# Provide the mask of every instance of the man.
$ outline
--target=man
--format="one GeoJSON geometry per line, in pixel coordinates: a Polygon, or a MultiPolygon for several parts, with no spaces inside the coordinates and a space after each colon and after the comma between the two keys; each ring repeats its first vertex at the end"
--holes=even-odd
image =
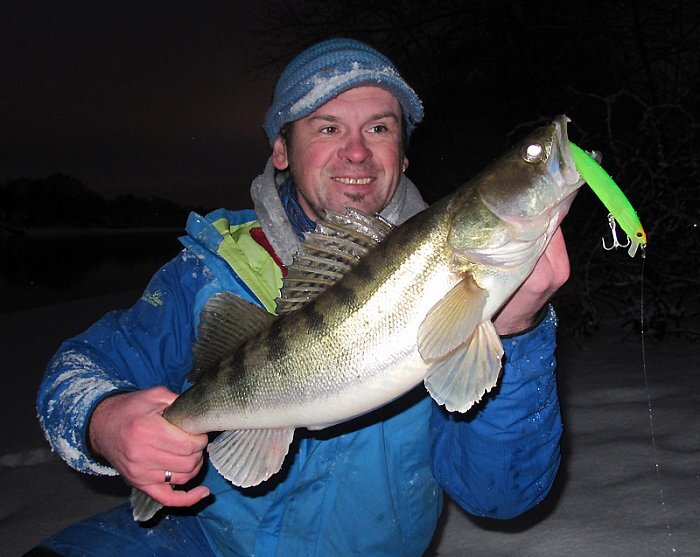
{"type": "Polygon", "coordinates": [[[547,493],[558,470],[561,427],[554,375],[555,318],[546,301],[568,276],[568,260],[561,232],[557,233],[533,273],[493,322],[505,340],[506,362],[499,390],[466,416],[445,413],[419,388],[384,408],[356,420],[319,432],[299,431],[282,471],[256,488],[237,489],[221,477],[206,461],[207,435],[191,435],[168,423],[160,414],[183,390],[192,362],[192,345],[201,308],[212,294],[226,289],[273,312],[284,266],[289,264],[304,231],[311,229],[322,210],[352,206],[399,223],[426,207],[415,187],[403,174],[408,164],[405,151],[408,136],[424,114],[419,99],[386,57],[367,45],[347,39],[331,39],[298,54],[281,75],[264,126],[272,151],[270,162],[251,187],[256,211],[217,211],[205,217],[190,216],[183,252],[155,275],[142,298],[130,310],[109,313],[87,331],[63,344],[49,365],[38,396],[40,421],[53,448],[75,469],[94,474],[117,474],[169,507],[166,516],[145,528],[132,521],[129,504],[76,524],[43,542],[34,555],[409,555],[421,555],[429,543],[441,512],[443,488],[470,513],[499,518],[513,517],[536,505],[547,493]]]}

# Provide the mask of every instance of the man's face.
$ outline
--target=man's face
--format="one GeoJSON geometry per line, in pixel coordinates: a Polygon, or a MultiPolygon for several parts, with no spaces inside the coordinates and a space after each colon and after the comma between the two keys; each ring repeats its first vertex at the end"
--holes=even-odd
{"type": "Polygon", "coordinates": [[[300,204],[309,217],[315,220],[322,214],[324,209],[342,213],[346,207],[350,206],[371,214],[381,211],[389,202],[408,163],[401,146],[402,113],[399,102],[392,94],[378,87],[364,86],[345,91],[307,116],[293,123],[289,144],[279,135],[274,145],[272,160],[278,170],[290,169],[296,185],[300,204]]]}

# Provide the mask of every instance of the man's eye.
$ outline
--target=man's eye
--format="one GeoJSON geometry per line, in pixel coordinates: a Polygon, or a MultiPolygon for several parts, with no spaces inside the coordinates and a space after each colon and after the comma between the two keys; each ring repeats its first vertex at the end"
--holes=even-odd
{"type": "Polygon", "coordinates": [[[322,128],[321,127],[320,132],[326,134],[332,134],[337,132],[337,128],[334,126],[326,126],[322,128]]]}
{"type": "Polygon", "coordinates": [[[387,126],[383,124],[380,124],[373,126],[370,128],[370,132],[373,133],[384,133],[388,131],[389,131],[387,126]]]}

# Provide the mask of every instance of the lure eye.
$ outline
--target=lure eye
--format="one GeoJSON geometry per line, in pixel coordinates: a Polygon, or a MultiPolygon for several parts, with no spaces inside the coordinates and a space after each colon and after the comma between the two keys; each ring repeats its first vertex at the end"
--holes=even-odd
{"type": "Polygon", "coordinates": [[[524,161],[530,163],[535,163],[543,161],[545,159],[546,153],[544,147],[540,144],[536,143],[532,143],[523,147],[521,152],[521,156],[524,161]]]}

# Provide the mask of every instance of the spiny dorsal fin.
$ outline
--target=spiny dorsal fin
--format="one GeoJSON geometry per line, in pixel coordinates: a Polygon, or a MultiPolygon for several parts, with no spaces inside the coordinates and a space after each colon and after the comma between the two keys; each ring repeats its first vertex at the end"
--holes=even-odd
{"type": "Polygon", "coordinates": [[[268,326],[276,317],[254,304],[228,291],[223,291],[213,295],[206,303],[201,312],[197,338],[193,346],[194,358],[194,366],[188,380],[193,384],[204,373],[216,367],[223,357],[231,353],[241,344],[250,337],[268,326]]]}
{"type": "Polygon", "coordinates": [[[377,244],[381,242],[394,227],[379,215],[371,216],[356,209],[348,208],[345,214],[326,212],[324,218],[318,221],[315,231],[306,233],[304,242],[300,245],[283,283],[283,287],[277,302],[277,313],[281,315],[298,309],[313,299],[337,281],[377,244]]]}

